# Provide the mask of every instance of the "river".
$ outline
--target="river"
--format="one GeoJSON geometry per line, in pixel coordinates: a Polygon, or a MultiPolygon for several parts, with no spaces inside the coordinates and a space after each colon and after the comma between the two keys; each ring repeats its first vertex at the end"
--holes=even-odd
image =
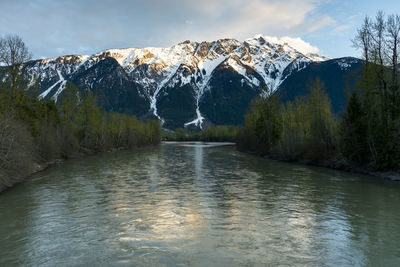
{"type": "Polygon", "coordinates": [[[202,143],[164,143],[157,147],[103,154],[69,161],[36,174],[25,182],[0,194],[0,266],[217,266],[311,265],[316,266],[400,266],[400,184],[375,178],[326,169],[279,162],[240,153],[232,146],[206,145],[202,143]]]}

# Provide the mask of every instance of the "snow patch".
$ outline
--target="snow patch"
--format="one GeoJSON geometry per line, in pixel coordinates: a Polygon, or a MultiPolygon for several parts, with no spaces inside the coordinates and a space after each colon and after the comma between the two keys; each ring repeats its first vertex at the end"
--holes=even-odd
{"type": "Polygon", "coordinates": [[[195,126],[200,128],[201,130],[202,128],[203,130],[202,125],[204,118],[201,114],[197,103],[196,113],[197,117],[197,118],[190,122],[184,124],[184,127],[186,127],[190,125],[195,125],[195,126]]]}
{"type": "Polygon", "coordinates": [[[59,74],[60,82],[60,86],[56,92],[52,97],[55,101],[56,102],[57,102],[59,94],[62,93],[65,88],[66,82],[67,82],[61,74],[60,71],[57,70],[58,76],[59,74]]]}
{"type": "Polygon", "coordinates": [[[59,77],[59,80],[42,93],[40,94],[38,98],[40,99],[44,99],[57,85],[61,85],[60,86],[56,92],[52,97],[52,99],[54,99],[57,103],[58,95],[65,89],[65,85],[67,81],[64,78],[61,74],[60,70],[57,70],[57,73],[59,77]]]}
{"type": "Polygon", "coordinates": [[[346,70],[350,68],[351,68],[352,64],[351,66],[351,62],[348,62],[344,59],[340,59],[342,60],[338,60],[337,63],[341,70],[346,70]]]}
{"type": "Polygon", "coordinates": [[[150,96],[150,109],[157,118],[160,119],[161,123],[164,124],[164,120],[158,115],[157,108],[157,97],[160,91],[164,86],[173,76],[179,68],[181,64],[182,63],[179,64],[171,67],[168,74],[167,73],[167,77],[160,82],[157,88],[152,96],[150,96]]]}
{"type": "MultiPolygon", "coordinates": [[[[256,78],[253,76],[249,76],[245,67],[240,65],[239,65],[237,61],[231,58],[229,58],[227,62],[235,71],[241,75],[246,78],[247,81],[249,81],[249,83],[255,86],[259,86],[260,85],[260,81],[256,78]]],[[[243,78],[241,82],[241,83],[243,87],[243,78]]]]}
{"type": "Polygon", "coordinates": [[[198,69],[203,73],[203,69],[205,71],[205,75],[208,76],[210,76],[214,69],[224,61],[227,57],[225,56],[218,56],[218,57],[211,59],[203,61],[200,61],[198,65],[198,69]]]}
{"type": "Polygon", "coordinates": [[[27,87],[27,89],[31,88],[35,83],[35,75],[33,74],[31,74],[31,78],[27,87]]]}

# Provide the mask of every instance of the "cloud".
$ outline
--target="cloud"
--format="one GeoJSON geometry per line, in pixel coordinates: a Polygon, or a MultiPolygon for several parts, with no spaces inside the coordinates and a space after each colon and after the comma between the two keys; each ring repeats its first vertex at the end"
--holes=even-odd
{"type": "Polygon", "coordinates": [[[31,49],[36,57],[52,57],[60,55],[61,51],[68,54],[79,53],[91,54],[107,48],[158,46],[167,46],[188,39],[198,41],[229,37],[243,40],[258,33],[285,38],[285,36],[301,36],[328,26],[334,24],[334,20],[329,16],[318,12],[319,6],[329,0],[289,0],[285,1],[271,0],[152,0],[84,0],[57,1],[49,0],[2,0],[2,15],[0,19],[0,32],[7,33],[16,33],[20,35],[31,49]]]}
{"type": "MultiPolygon", "coordinates": [[[[322,1],[310,0],[289,0],[285,1],[265,0],[205,0],[201,1],[190,1],[189,7],[191,16],[192,26],[179,31],[180,27],[166,30],[164,35],[175,41],[187,39],[196,40],[213,40],[219,38],[232,37],[242,40],[259,33],[274,36],[300,36],[334,24],[334,20],[328,15],[319,14],[316,10],[322,1]]],[[[172,1],[173,4],[180,1],[172,1]]]]}
{"type": "Polygon", "coordinates": [[[315,46],[314,46],[298,37],[294,38],[286,36],[280,38],[267,36],[263,36],[266,40],[271,42],[283,44],[286,43],[300,52],[304,54],[315,53],[319,53],[319,48],[315,46]]]}

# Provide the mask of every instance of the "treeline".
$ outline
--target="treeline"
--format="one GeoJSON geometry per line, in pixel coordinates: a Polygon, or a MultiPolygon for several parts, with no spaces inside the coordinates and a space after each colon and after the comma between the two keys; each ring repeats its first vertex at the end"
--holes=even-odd
{"type": "Polygon", "coordinates": [[[163,136],[163,140],[170,141],[193,141],[216,142],[235,142],[239,127],[235,126],[225,125],[219,125],[212,127],[208,128],[201,131],[194,132],[183,128],[179,128],[174,131],[164,131],[163,136]]]}
{"type": "Polygon", "coordinates": [[[2,61],[6,67],[2,67],[5,79],[0,85],[0,189],[15,183],[21,177],[32,172],[43,164],[57,159],[68,158],[84,154],[90,154],[118,149],[130,149],[147,145],[158,144],[161,140],[162,130],[158,120],[152,120],[145,122],[139,121],[135,116],[103,112],[97,105],[96,97],[89,91],[84,95],[80,95],[76,87],[69,82],[59,98],[58,105],[52,100],[46,100],[30,97],[26,93],[26,83],[22,79],[23,64],[26,60],[26,49],[18,36],[9,36],[0,40],[1,61],[4,57],[4,53],[9,53],[5,56],[14,56],[14,64],[9,65],[2,61]],[[18,58],[23,58],[19,64],[18,58]]]}
{"type": "Polygon", "coordinates": [[[338,146],[337,123],[331,110],[331,104],[328,95],[325,93],[324,84],[318,79],[309,86],[309,95],[296,98],[293,102],[289,101],[284,104],[280,104],[276,94],[271,94],[267,97],[254,100],[248,113],[245,118],[245,125],[238,134],[237,141],[239,149],[252,151],[258,154],[271,156],[277,159],[299,161],[297,160],[322,161],[330,158],[336,153],[338,146]]]}
{"type": "Polygon", "coordinates": [[[29,98],[23,90],[19,90],[12,96],[8,90],[0,89],[0,184],[7,185],[13,182],[13,178],[29,173],[35,169],[37,164],[45,163],[56,159],[73,157],[82,154],[90,154],[117,149],[130,149],[148,145],[158,144],[161,140],[161,127],[159,121],[152,120],[145,123],[138,120],[135,116],[116,113],[108,113],[100,110],[96,103],[96,98],[89,92],[83,101],[79,101],[77,95],[68,89],[64,92],[70,96],[65,96],[59,108],[50,100],[39,100],[35,97],[29,98]]]}
{"type": "Polygon", "coordinates": [[[356,36],[353,41],[355,46],[362,50],[365,61],[357,91],[351,96],[342,124],[342,131],[344,138],[342,143],[344,155],[350,159],[362,164],[368,163],[379,169],[388,169],[399,168],[400,162],[400,108],[399,73],[400,15],[391,15],[386,18],[382,12],[378,12],[374,19],[366,17],[356,36]]]}
{"type": "Polygon", "coordinates": [[[347,106],[343,113],[342,118],[335,118],[332,113],[330,100],[321,81],[317,78],[309,87],[309,94],[280,105],[276,95],[272,94],[265,98],[259,98],[254,101],[245,119],[245,125],[238,135],[238,145],[239,149],[252,151],[261,154],[284,160],[303,161],[333,166],[354,166],[370,170],[400,170],[400,117],[399,68],[400,18],[397,14],[386,17],[379,11],[374,21],[366,17],[353,43],[362,50],[365,61],[359,82],[349,97],[347,106]]]}

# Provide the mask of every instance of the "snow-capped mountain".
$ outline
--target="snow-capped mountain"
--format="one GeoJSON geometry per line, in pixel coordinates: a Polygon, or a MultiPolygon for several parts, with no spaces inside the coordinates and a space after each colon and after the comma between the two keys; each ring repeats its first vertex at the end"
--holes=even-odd
{"type": "MultiPolygon", "coordinates": [[[[232,39],[222,39],[212,42],[195,42],[187,41],[165,48],[143,48],[109,49],[93,55],[72,55],[49,59],[31,61],[25,73],[32,86],[37,79],[41,87],[40,98],[51,98],[58,102],[68,82],[74,83],[80,90],[92,90],[97,96],[101,105],[107,110],[135,114],[141,117],[155,116],[161,120],[166,128],[170,128],[194,126],[202,128],[208,124],[236,124],[241,122],[251,100],[257,95],[275,91],[291,75],[304,69],[312,63],[324,61],[328,58],[314,54],[304,54],[286,43],[273,43],[271,38],[258,35],[243,42],[232,39]]],[[[343,62],[341,67],[345,68],[347,63],[343,62]]]]}

